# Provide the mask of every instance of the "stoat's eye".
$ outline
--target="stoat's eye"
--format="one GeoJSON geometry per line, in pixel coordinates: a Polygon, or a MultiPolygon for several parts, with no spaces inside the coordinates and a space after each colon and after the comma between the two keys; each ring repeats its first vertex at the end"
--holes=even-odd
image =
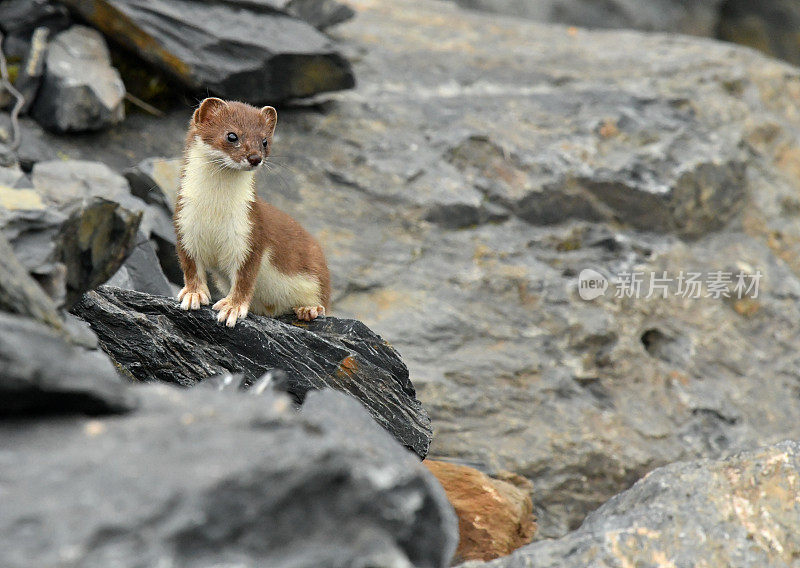
{"type": "Polygon", "coordinates": [[[268,139],[266,138],[265,137],[262,141],[262,143],[265,149],[268,145],[268,139]]]}
{"type": "Polygon", "coordinates": [[[232,132],[229,132],[227,135],[227,139],[229,142],[234,143],[238,141],[238,135],[232,132]]]}

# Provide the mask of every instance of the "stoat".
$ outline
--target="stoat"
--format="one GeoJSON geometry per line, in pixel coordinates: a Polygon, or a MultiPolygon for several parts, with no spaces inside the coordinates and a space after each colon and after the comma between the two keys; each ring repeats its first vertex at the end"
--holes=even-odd
{"type": "Polygon", "coordinates": [[[184,275],[184,287],[178,295],[182,309],[193,310],[211,302],[205,273],[210,272],[217,287],[227,295],[213,305],[218,321],[232,327],[250,312],[270,316],[294,312],[299,319],[309,321],[329,311],[330,291],[330,276],[320,244],[290,216],[258,198],[255,191],[255,173],[270,153],[277,119],[277,111],[269,105],[260,109],[244,103],[206,97],[194,112],[187,135],[180,187],[175,206],[174,222],[177,238],[176,248],[184,275]]]}

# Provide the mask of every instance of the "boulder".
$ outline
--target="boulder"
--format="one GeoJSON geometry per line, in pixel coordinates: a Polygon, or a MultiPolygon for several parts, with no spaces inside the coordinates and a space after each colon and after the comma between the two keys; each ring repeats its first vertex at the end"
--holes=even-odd
{"type": "MultiPolygon", "coordinates": [[[[0,312],[0,417],[7,419],[11,417],[80,414],[95,415],[124,413],[136,408],[136,397],[118,376],[112,364],[102,352],[83,349],[66,341],[63,335],[40,323],[24,317],[0,312]]],[[[6,283],[7,279],[4,274],[0,282],[6,283]]]]}
{"type": "Polygon", "coordinates": [[[124,119],[124,105],[125,87],[119,74],[111,64],[108,49],[101,34],[94,30],[83,26],[74,26],[51,39],[47,50],[45,75],[31,111],[32,116],[46,128],[56,132],[70,132],[103,129],[118,123],[124,119]]]}
{"type": "Polygon", "coordinates": [[[158,381],[191,387],[211,376],[227,373],[241,373],[250,384],[271,369],[280,369],[286,373],[290,392],[299,403],[310,390],[332,388],[345,392],[360,400],[377,422],[391,433],[403,444],[421,457],[425,457],[432,435],[429,418],[417,399],[405,365],[392,347],[360,322],[329,317],[302,324],[289,318],[278,319],[251,315],[231,329],[217,323],[215,313],[208,306],[196,311],[181,310],[176,299],[103,286],[89,293],[73,308],[73,312],[88,322],[98,337],[101,346],[117,364],[136,380],[145,382],[158,381]]]}
{"type": "Polygon", "coordinates": [[[703,460],[673,464],[656,470],[588,516],[579,529],[557,540],[535,543],[519,550],[510,556],[487,563],[472,562],[463,564],[463,568],[549,568],[639,566],[724,566],[733,568],[757,566],[793,566],[800,552],[800,536],[796,530],[800,520],[800,443],[788,441],[773,446],[741,453],[720,461],[703,460]]]}
{"type": "Polygon", "coordinates": [[[359,17],[338,27],[337,34],[364,55],[356,65],[360,86],[320,111],[295,112],[280,124],[274,150],[284,184],[271,175],[260,176],[259,193],[320,237],[332,269],[335,314],[358,319],[391,341],[404,357],[436,430],[429,457],[462,460],[487,473],[510,470],[534,481],[533,503],[539,526],[536,538],[554,538],[578,527],[588,513],[656,467],[678,460],[722,456],[738,449],[800,436],[800,408],[796,403],[796,345],[800,344],[800,223],[800,115],[796,112],[800,74],[795,68],[735,45],[697,38],[624,32],[572,30],[462,10],[446,3],[353,1],[359,17]],[[705,296],[708,271],[762,273],[758,298],[685,298],[676,294],[678,275],[700,271],[705,296]],[[668,297],[649,297],[646,281],[640,298],[618,297],[620,275],[627,271],[673,278],[668,297]],[[588,267],[609,279],[606,294],[590,302],[578,295],[579,274],[588,267]]]}
{"type": "Polygon", "coordinates": [[[525,488],[520,488],[506,481],[494,479],[471,467],[434,460],[424,460],[424,464],[443,486],[448,499],[454,508],[459,522],[459,542],[453,561],[453,565],[470,560],[488,560],[507,555],[532,540],[536,527],[533,515],[530,495],[531,483],[523,478],[519,478],[525,488]]]}
{"type": "Polygon", "coordinates": [[[299,414],[286,397],[269,393],[253,397],[195,389],[184,391],[162,385],[137,387],[140,410],[114,419],[76,417],[22,422],[0,421],[0,433],[6,449],[2,459],[13,459],[3,473],[4,500],[0,516],[0,538],[4,567],[19,568],[33,565],[44,568],[69,564],[88,567],[191,566],[288,566],[299,567],[374,566],[446,568],[457,544],[456,518],[440,486],[417,460],[380,428],[354,399],[331,391],[310,393],[299,414]]]}
{"type": "Polygon", "coordinates": [[[247,9],[227,3],[197,3],[186,0],[102,0],[98,2],[86,0],[66,0],[66,4],[108,36],[195,91],[209,92],[225,98],[246,100],[253,104],[278,102],[291,98],[309,96],[320,92],[346,89],[354,86],[354,78],[349,64],[336,50],[328,38],[308,24],[290,16],[247,9]]]}

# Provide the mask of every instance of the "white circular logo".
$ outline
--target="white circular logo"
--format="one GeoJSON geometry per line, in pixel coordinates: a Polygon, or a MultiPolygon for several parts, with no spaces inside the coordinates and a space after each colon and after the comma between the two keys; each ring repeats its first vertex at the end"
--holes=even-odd
{"type": "Polygon", "coordinates": [[[609,285],[607,278],[600,273],[592,269],[585,269],[580,272],[578,280],[578,291],[581,298],[588,301],[595,299],[600,296],[604,295],[609,285]]]}

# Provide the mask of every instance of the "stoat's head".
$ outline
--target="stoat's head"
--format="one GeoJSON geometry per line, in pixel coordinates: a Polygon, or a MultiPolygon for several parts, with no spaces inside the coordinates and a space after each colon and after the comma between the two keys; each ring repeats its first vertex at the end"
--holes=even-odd
{"type": "Polygon", "coordinates": [[[213,97],[204,99],[193,114],[192,125],[197,141],[203,143],[205,152],[212,163],[217,167],[243,171],[253,170],[260,166],[270,153],[273,135],[277,120],[277,112],[273,107],[267,106],[260,109],[245,103],[234,101],[225,101],[213,97]]]}

